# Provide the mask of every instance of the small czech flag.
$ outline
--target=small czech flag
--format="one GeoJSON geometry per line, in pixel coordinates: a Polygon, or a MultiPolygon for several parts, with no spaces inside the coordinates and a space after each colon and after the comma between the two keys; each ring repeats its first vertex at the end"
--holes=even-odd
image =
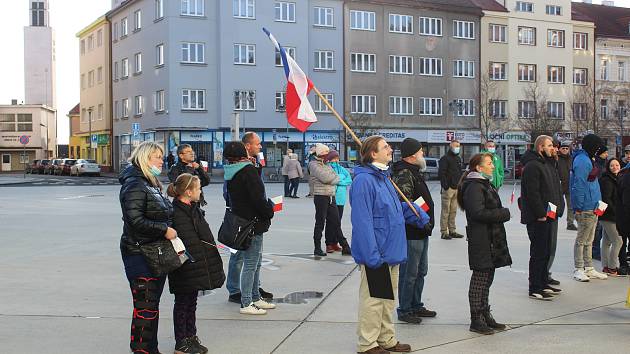
{"type": "Polygon", "coordinates": [[[277,197],[271,198],[271,200],[274,204],[273,209],[274,212],[278,212],[282,210],[283,210],[283,196],[279,196],[277,197]]]}
{"type": "Polygon", "coordinates": [[[546,216],[551,219],[554,219],[555,221],[557,214],[557,206],[554,204],[550,202],[549,201],[547,210],[547,214],[546,216]]]}
{"type": "Polygon", "coordinates": [[[597,208],[594,210],[594,214],[601,217],[604,213],[608,206],[608,204],[602,201],[599,201],[598,204],[597,208]]]}
{"type": "Polygon", "coordinates": [[[262,151],[260,152],[259,152],[257,156],[260,164],[263,167],[267,166],[266,165],[266,163],[264,155],[262,151]]]}
{"type": "Polygon", "coordinates": [[[423,198],[424,197],[420,197],[414,201],[415,204],[421,207],[421,209],[425,211],[426,212],[428,212],[430,208],[429,206],[423,198]]]}

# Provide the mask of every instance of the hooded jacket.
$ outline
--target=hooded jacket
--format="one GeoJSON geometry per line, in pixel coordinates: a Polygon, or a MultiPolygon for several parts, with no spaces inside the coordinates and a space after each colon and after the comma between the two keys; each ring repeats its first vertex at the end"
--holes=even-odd
{"type": "Polygon", "coordinates": [[[552,203],[557,206],[557,218],[560,218],[564,212],[564,201],[558,175],[554,173],[555,169],[554,160],[547,158],[532,150],[528,150],[521,158],[521,163],[524,165],[521,183],[521,196],[519,199],[521,211],[521,224],[528,224],[533,223],[541,218],[546,217],[549,203],[552,203]]]}
{"type": "Polygon", "coordinates": [[[309,162],[308,168],[310,176],[310,179],[313,185],[313,195],[335,196],[336,190],[336,186],[339,182],[339,177],[330,166],[326,164],[319,158],[309,162]]]}
{"type": "Polygon", "coordinates": [[[141,255],[138,245],[157,241],[164,237],[168,227],[172,225],[173,207],[169,199],[161,193],[160,189],[151,185],[140,169],[133,164],[129,164],[119,175],[119,181],[122,185],[120,190],[119,197],[122,212],[123,228],[120,243],[121,254],[124,256],[141,255]]]}
{"type": "Polygon", "coordinates": [[[421,228],[429,222],[429,217],[420,207],[415,207],[421,216],[417,218],[406,204],[399,201],[397,193],[389,179],[389,171],[382,171],[371,165],[367,166],[358,166],[354,168],[354,179],[350,191],[350,195],[352,231],[352,256],[357,264],[362,264],[370,268],[378,268],[384,263],[391,265],[397,265],[405,262],[407,258],[407,246],[405,232],[405,223],[415,224],[421,228]]]}
{"type": "Polygon", "coordinates": [[[268,231],[274,214],[273,209],[273,203],[266,197],[264,184],[257,170],[251,162],[241,162],[230,164],[224,166],[224,177],[226,184],[228,203],[231,207],[233,212],[237,215],[248,220],[259,219],[255,226],[255,234],[259,235],[268,231]]]}
{"type": "Polygon", "coordinates": [[[421,196],[429,207],[428,213],[430,220],[428,225],[421,229],[411,225],[405,225],[406,231],[406,236],[408,240],[416,240],[423,239],[431,235],[432,230],[435,224],[434,213],[434,203],[428,187],[420,171],[419,166],[411,164],[403,160],[394,163],[392,173],[392,179],[398,186],[406,197],[413,202],[421,196]]]}
{"type": "Polygon", "coordinates": [[[342,166],[336,162],[331,162],[329,164],[333,170],[339,177],[339,181],[336,188],[335,196],[336,204],[339,206],[345,206],[347,198],[347,191],[348,187],[352,182],[352,178],[349,172],[342,166]]]}
{"type": "Polygon", "coordinates": [[[598,203],[601,199],[601,193],[597,177],[599,173],[594,170],[592,161],[587,151],[580,149],[574,153],[573,158],[572,171],[570,177],[570,184],[571,204],[573,211],[592,211],[596,209],[598,203]]]}

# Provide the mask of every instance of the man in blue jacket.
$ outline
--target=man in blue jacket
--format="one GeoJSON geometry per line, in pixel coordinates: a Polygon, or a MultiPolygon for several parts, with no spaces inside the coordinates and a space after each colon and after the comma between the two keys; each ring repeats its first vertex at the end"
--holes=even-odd
{"type": "Polygon", "coordinates": [[[581,282],[586,282],[590,279],[607,279],[606,274],[600,273],[594,269],[592,259],[592,248],[598,217],[594,212],[601,198],[601,194],[598,179],[600,170],[594,166],[594,159],[604,148],[604,140],[593,134],[587,134],[582,141],[582,149],[577,150],[574,154],[573,159],[572,172],[570,178],[570,187],[571,201],[578,227],[577,235],[574,247],[574,260],[575,266],[574,279],[581,282]]]}
{"type": "MultiPolygon", "coordinates": [[[[392,150],[382,136],[371,136],[364,141],[360,150],[362,165],[354,169],[355,177],[350,192],[352,232],[352,255],[356,263],[360,265],[361,275],[359,298],[358,353],[385,354],[389,352],[411,352],[411,347],[407,344],[402,344],[396,339],[393,321],[393,313],[398,285],[399,265],[405,262],[407,257],[407,248],[405,228],[406,223],[422,228],[429,222],[429,216],[418,206],[414,206],[420,216],[416,216],[407,204],[399,201],[398,195],[390,179],[389,164],[392,159],[392,150]],[[372,296],[368,282],[367,268],[374,270],[386,266],[391,279],[392,289],[391,300],[372,296]]],[[[373,277],[370,283],[374,282],[373,277]]]]}

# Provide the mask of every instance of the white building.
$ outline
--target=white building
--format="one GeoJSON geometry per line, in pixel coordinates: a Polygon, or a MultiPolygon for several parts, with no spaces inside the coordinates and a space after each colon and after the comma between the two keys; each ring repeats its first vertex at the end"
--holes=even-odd
{"type": "Polygon", "coordinates": [[[54,30],[50,27],[49,8],[49,4],[48,0],[37,0],[33,1],[29,1],[29,17],[30,25],[24,28],[24,68],[25,90],[25,104],[44,104],[49,107],[56,108],[56,93],[55,89],[56,85],[55,62],[55,43],[54,30]]]}

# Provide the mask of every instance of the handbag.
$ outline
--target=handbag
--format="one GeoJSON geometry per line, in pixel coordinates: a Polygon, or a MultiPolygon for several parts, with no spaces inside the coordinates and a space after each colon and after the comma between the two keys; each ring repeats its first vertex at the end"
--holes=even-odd
{"type": "Polygon", "coordinates": [[[183,263],[179,255],[175,250],[171,241],[166,239],[160,240],[144,244],[138,244],[140,250],[149,268],[154,275],[159,276],[165,275],[180,267],[183,263]]]}
{"type": "Polygon", "coordinates": [[[252,220],[248,220],[237,215],[232,212],[231,208],[227,207],[225,212],[224,219],[218,233],[218,240],[225,245],[236,250],[246,250],[250,247],[252,238],[253,238],[255,225],[258,220],[255,218],[252,220]]]}

